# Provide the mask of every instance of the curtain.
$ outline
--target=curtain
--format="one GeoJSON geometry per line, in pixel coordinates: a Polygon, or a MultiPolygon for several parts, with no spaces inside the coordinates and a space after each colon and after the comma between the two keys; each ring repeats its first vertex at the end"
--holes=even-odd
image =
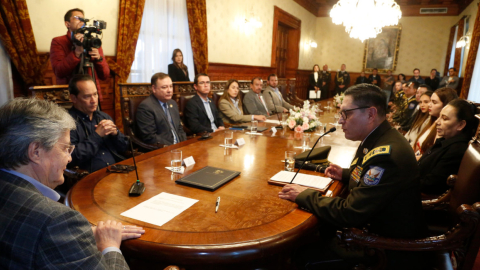
{"type": "Polygon", "coordinates": [[[477,52],[479,48],[480,36],[480,23],[478,23],[480,19],[480,12],[477,12],[475,22],[473,28],[472,34],[465,70],[464,78],[462,87],[460,97],[465,99],[467,98],[476,102],[480,102],[480,63],[476,62],[477,56],[477,52]],[[471,87],[476,91],[469,91],[471,87]],[[477,74],[474,79],[474,74],[477,74]]]}
{"type": "Polygon", "coordinates": [[[187,3],[188,21],[192,47],[194,63],[195,63],[195,69],[197,73],[204,73],[208,74],[208,42],[207,29],[206,6],[206,0],[186,0],[187,3]]]}
{"type": "MultiPolygon", "coordinates": [[[[454,66],[456,69],[458,74],[461,68],[460,63],[461,65],[461,62],[462,48],[456,48],[455,51],[455,55],[454,66]]],[[[457,34],[455,42],[455,46],[456,46],[456,42],[458,42],[461,37],[462,37],[464,32],[465,18],[462,18],[458,23],[458,27],[457,34]]]]}
{"type": "Polygon", "coordinates": [[[11,69],[11,65],[10,60],[6,52],[2,43],[0,41],[0,84],[2,87],[2,91],[0,91],[0,106],[1,106],[10,100],[14,98],[13,89],[13,83],[11,69]]]}
{"type": "Polygon", "coordinates": [[[447,52],[445,62],[444,70],[443,74],[445,77],[448,73],[449,65],[452,52],[452,48],[454,41],[456,30],[456,25],[454,25],[451,29],[450,33],[449,40],[447,48],[447,52]]]}
{"type": "Polygon", "coordinates": [[[139,35],[135,55],[135,60],[132,65],[128,82],[150,82],[152,74],[159,72],[168,73],[168,64],[172,63],[172,54],[174,49],[178,48],[182,51],[184,64],[188,67],[189,77],[192,82],[194,78],[194,65],[187,14],[187,6],[185,1],[171,0],[150,0],[146,1],[139,35]]]}
{"type": "Polygon", "coordinates": [[[118,83],[126,83],[134,59],[136,46],[142,19],[145,4],[145,0],[120,0],[120,5],[118,27],[116,57],[116,61],[109,58],[107,59],[110,69],[116,74],[115,83],[115,124],[121,129],[123,129],[122,117],[121,116],[120,91],[118,83]]]}
{"type": "Polygon", "coordinates": [[[16,67],[27,85],[44,85],[43,81],[44,73],[48,63],[48,54],[41,58],[37,54],[37,49],[27,6],[26,0],[0,0],[0,38],[6,51],[9,56],[11,61],[16,67]]]}

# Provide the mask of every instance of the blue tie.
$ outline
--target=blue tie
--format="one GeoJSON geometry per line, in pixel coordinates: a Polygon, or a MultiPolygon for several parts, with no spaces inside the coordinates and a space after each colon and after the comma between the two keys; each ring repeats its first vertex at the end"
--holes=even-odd
{"type": "Polygon", "coordinates": [[[174,138],[174,140],[173,144],[175,144],[179,141],[178,140],[175,130],[174,126],[173,121],[169,112],[168,108],[167,103],[163,103],[164,111],[167,117],[167,119],[171,128],[172,133],[174,138]]]}

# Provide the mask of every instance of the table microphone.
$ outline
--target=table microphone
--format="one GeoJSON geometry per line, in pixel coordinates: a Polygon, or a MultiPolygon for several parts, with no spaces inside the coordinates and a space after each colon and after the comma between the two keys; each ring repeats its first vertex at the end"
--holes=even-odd
{"type": "Polygon", "coordinates": [[[131,148],[133,161],[134,161],[134,165],[137,178],[136,182],[131,186],[129,192],[129,196],[134,197],[140,196],[145,190],[145,188],[144,183],[140,182],[138,175],[138,173],[135,159],[134,155],[134,151],[131,139],[128,136],[128,140],[129,138],[131,148]]]}
{"type": "Polygon", "coordinates": [[[304,159],[302,164],[290,182],[291,185],[293,181],[299,172],[303,167],[308,159],[308,158],[313,150],[317,144],[319,140],[327,134],[336,131],[336,127],[332,127],[330,130],[319,137],[309,152],[306,158],[304,159]]]}
{"type": "MultiPolygon", "coordinates": [[[[279,121],[280,124],[281,122],[280,117],[277,111],[273,96],[272,95],[272,91],[269,91],[269,93],[272,99],[273,105],[274,103],[275,112],[279,121]]],[[[281,125],[274,127],[277,129],[283,129],[283,126],[281,125]]]]}

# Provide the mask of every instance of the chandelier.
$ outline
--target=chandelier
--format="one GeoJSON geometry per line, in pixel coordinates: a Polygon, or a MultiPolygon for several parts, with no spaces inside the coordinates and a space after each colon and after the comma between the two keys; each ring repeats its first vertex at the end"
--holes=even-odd
{"type": "Polygon", "coordinates": [[[399,6],[394,0],[339,0],[337,4],[335,4],[330,12],[330,16],[334,24],[340,25],[343,24],[347,33],[349,33],[350,37],[360,39],[362,42],[367,39],[374,38],[381,33],[383,27],[397,25],[402,14],[399,6]]]}

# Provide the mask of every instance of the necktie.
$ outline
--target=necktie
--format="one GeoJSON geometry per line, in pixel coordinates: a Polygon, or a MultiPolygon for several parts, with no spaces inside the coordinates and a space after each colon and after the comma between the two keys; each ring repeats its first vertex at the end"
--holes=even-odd
{"type": "Polygon", "coordinates": [[[178,141],[178,139],[176,135],[175,130],[173,123],[173,121],[169,112],[168,108],[167,103],[165,103],[163,104],[165,115],[166,113],[167,119],[171,128],[172,134],[173,134],[174,140],[173,144],[176,144],[178,141]]]}
{"type": "Polygon", "coordinates": [[[264,106],[268,116],[270,116],[270,115],[266,106],[266,105],[263,100],[260,96],[260,94],[257,94],[258,98],[259,96],[260,101],[264,106]]]}

